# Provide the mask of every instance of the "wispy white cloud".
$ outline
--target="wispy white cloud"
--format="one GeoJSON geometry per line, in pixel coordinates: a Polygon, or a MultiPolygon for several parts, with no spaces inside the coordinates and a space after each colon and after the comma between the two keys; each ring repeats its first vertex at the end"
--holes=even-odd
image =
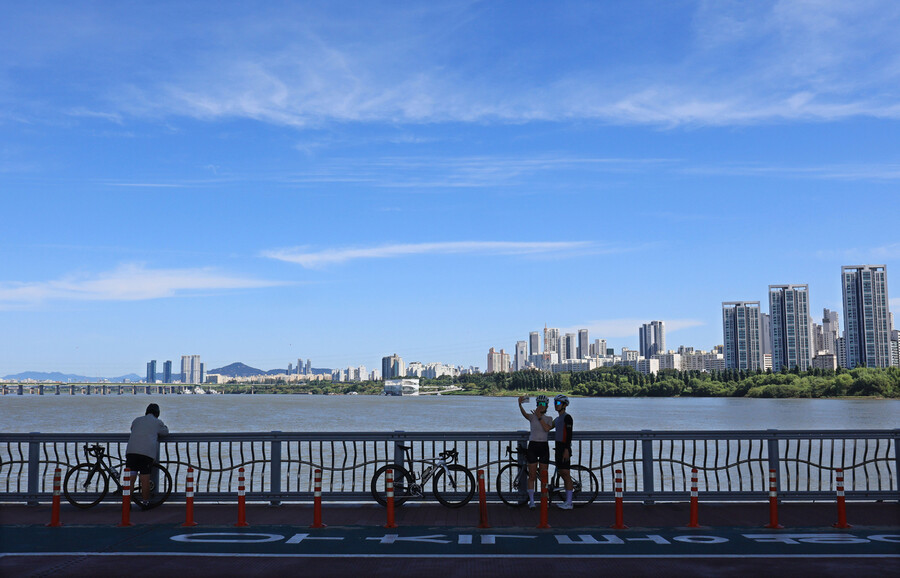
{"type": "Polygon", "coordinates": [[[891,309],[895,316],[895,329],[900,329],[898,325],[900,318],[900,296],[895,298],[891,298],[889,302],[890,309],[891,309]]]}
{"type": "Polygon", "coordinates": [[[891,243],[882,246],[863,248],[853,248],[833,250],[825,250],[817,251],[816,256],[821,259],[830,260],[841,259],[847,261],[875,263],[883,263],[890,260],[896,259],[900,259],[900,243],[891,243]]]}
{"type": "MultiPolygon", "coordinates": [[[[12,30],[40,23],[44,42],[7,41],[10,65],[25,69],[68,58],[77,94],[89,83],[93,94],[105,94],[106,102],[87,102],[66,110],[119,122],[126,115],[161,118],[184,116],[207,120],[243,118],[296,127],[348,122],[398,123],[559,121],[589,119],[618,124],[685,125],[724,125],[800,121],[830,121],[855,117],[900,118],[897,89],[900,79],[900,4],[891,0],[839,0],[732,2],[716,0],[658,8],[687,26],[670,27],[656,39],[612,29],[622,11],[613,5],[565,5],[548,15],[538,38],[514,18],[504,21],[503,34],[485,34],[503,11],[491,15],[474,3],[425,3],[394,11],[357,5],[351,16],[338,4],[243,11],[238,4],[201,18],[145,9],[127,17],[113,11],[78,14],[78,28],[61,16],[49,29],[46,18],[33,13],[12,30]],[[617,37],[620,50],[597,51],[595,36],[617,37]],[[82,81],[82,72],[98,75],[96,84],[82,81]],[[152,51],[154,61],[142,60],[152,51]]],[[[657,9],[658,3],[649,1],[643,10],[657,9]]]]}
{"type": "Polygon", "coordinates": [[[55,280],[39,282],[0,282],[0,308],[18,308],[34,306],[49,301],[134,301],[165,298],[211,291],[263,288],[280,285],[285,283],[228,275],[209,268],[191,269],[149,269],[139,264],[126,264],[112,271],[93,275],[71,275],[55,280]]]}
{"type": "MultiPolygon", "coordinates": [[[[562,328],[560,333],[576,333],[580,329],[588,329],[592,338],[606,339],[632,337],[637,338],[639,327],[643,324],[648,323],[650,319],[624,318],[620,319],[594,320],[574,327],[562,328]]],[[[675,332],[684,329],[705,325],[705,322],[694,319],[666,319],[665,324],[666,333],[675,332]]]]}
{"type": "Polygon", "coordinates": [[[737,176],[768,177],[849,181],[889,181],[900,180],[900,164],[888,163],[884,164],[836,164],[820,166],[767,166],[756,164],[725,164],[718,166],[686,166],[679,170],[687,174],[737,176]]]}
{"type": "Polygon", "coordinates": [[[361,259],[380,259],[404,257],[414,255],[440,255],[463,254],[536,256],[550,254],[554,256],[584,254],[595,254],[599,252],[619,252],[632,249],[601,245],[597,243],[584,241],[566,242],[507,242],[485,241],[459,241],[410,244],[391,244],[366,247],[336,248],[313,251],[303,247],[271,250],[263,252],[263,256],[274,259],[297,264],[307,268],[314,268],[361,259]]]}

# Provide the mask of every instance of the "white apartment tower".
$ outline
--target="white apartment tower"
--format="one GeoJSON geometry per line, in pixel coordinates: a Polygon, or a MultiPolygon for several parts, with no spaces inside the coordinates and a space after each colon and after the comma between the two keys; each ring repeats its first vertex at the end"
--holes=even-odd
{"type": "Polygon", "coordinates": [[[202,383],[203,374],[202,367],[200,360],[200,355],[183,355],[181,362],[181,382],[185,384],[198,384],[202,383]]]}
{"type": "Polygon", "coordinates": [[[560,334],[558,328],[547,328],[545,325],[544,334],[544,353],[559,353],[560,349],[560,334]]]}
{"type": "Polygon", "coordinates": [[[825,308],[823,311],[823,320],[822,327],[823,337],[822,350],[833,354],[837,354],[837,340],[839,336],[839,313],[825,308]]]}
{"type": "Polygon", "coordinates": [[[725,366],[729,369],[737,369],[756,370],[762,368],[762,358],[760,338],[760,301],[755,301],[722,302],[725,366]]]}
{"type": "Polygon", "coordinates": [[[651,356],[661,354],[666,352],[665,341],[665,325],[663,321],[653,321],[642,325],[639,329],[639,351],[641,356],[647,359],[651,358],[651,356]]]}
{"type": "Polygon", "coordinates": [[[858,366],[877,367],[887,367],[891,364],[890,337],[891,330],[886,269],[885,265],[842,266],[842,282],[844,317],[844,333],[847,368],[853,368],[858,366]]]}
{"type": "Polygon", "coordinates": [[[772,371],[778,372],[785,368],[789,370],[797,368],[801,371],[808,371],[813,355],[810,339],[812,334],[810,321],[808,285],[769,285],[769,298],[772,345],[772,371]]]}

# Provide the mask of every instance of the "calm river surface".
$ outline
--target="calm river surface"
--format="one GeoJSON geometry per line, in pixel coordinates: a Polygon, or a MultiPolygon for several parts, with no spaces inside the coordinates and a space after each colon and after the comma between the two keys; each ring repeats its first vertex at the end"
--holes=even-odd
{"type": "MultiPolygon", "coordinates": [[[[520,414],[514,397],[435,396],[409,397],[287,395],[167,395],[126,394],[101,396],[9,395],[0,397],[0,432],[93,433],[127,432],[133,418],[143,414],[150,401],[161,405],[161,417],[172,433],[296,431],[300,432],[423,431],[512,431],[526,429],[527,423],[520,414]]],[[[900,400],[873,400],[701,398],[573,398],[569,413],[574,416],[576,430],[721,430],[800,429],[891,429],[900,427],[900,400]]]]}

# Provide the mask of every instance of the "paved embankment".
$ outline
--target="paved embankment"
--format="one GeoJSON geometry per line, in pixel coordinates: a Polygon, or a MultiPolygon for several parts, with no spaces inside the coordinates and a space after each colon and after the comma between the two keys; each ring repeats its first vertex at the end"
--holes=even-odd
{"type": "Polygon", "coordinates": [[[478,529],[479,511],[475,504],[454,511],[436,505],[412,503],[397,510],[395,529],[384,529],[385,509],[373,505],[325,504],[323,519],[328,527],[313,530],[311,505],[248,505],[247,520],[252,526],[236,529],[237,505],[197,504],[195,514],[198,526],[183,529],[184,504],[170,504],[151,512],[131,512],[132,528],[118,528],[120,509],[112,505],[82,511],[63,505],[61,528],[47,528],[50,506],[0,505],[0,569],[3,575],[88,575],[189,573],[193,576],[265,575],[302,570],[322,577],[353,574],[416,576],[437,571],[443,576],[528,576],[562,571],[571,576],[593,576],[613,570],[625,575],[785,575],[896,574],[900,566],[900,506],[895,503],[852,503],[847,506],[850,529],[831,528],[837,514],[833,504],[782,504],[779,512],[784,531],[761,528],[768,520],[767,504],[702,504],[699,529],[687,529],[689,514],[686,504],[625,504],[626,530],[610,530],[614,515],[611,504],[599,504],[571,511],[550,510],[550,529],[537,529],[539,512],[493,504],[488,507],[489,529],[478,529]]]}

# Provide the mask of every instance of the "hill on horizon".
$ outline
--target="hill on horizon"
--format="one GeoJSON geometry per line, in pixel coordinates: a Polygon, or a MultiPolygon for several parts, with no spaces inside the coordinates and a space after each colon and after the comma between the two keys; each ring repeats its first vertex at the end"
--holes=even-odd
{"type": "MultiPolygon", "coordinates": [[[[232,377],[247,377],[259,375],[269,375],[286,374],[288,369],[279,369],[263,370],[252,367],[240,362],[235,362],[220,368],[207,370],[206,374],[217,374],[232,377]]],[[[330,374],[332,369],[320,368],[311,368],[312,374],[330,374]]]]}
{"type": "Polygon", "coordinates": [[[2,379],[21,381],[25,380],[46,381],[71,382],[95,382],[108,381],[113,383],[132,382],[142,381],[143,377],[134,373],[115,377],[95,377],[72,374],[66,374],[59,372],[47,372],[27,371],[16,374],[5,375],[2,379]]]}

